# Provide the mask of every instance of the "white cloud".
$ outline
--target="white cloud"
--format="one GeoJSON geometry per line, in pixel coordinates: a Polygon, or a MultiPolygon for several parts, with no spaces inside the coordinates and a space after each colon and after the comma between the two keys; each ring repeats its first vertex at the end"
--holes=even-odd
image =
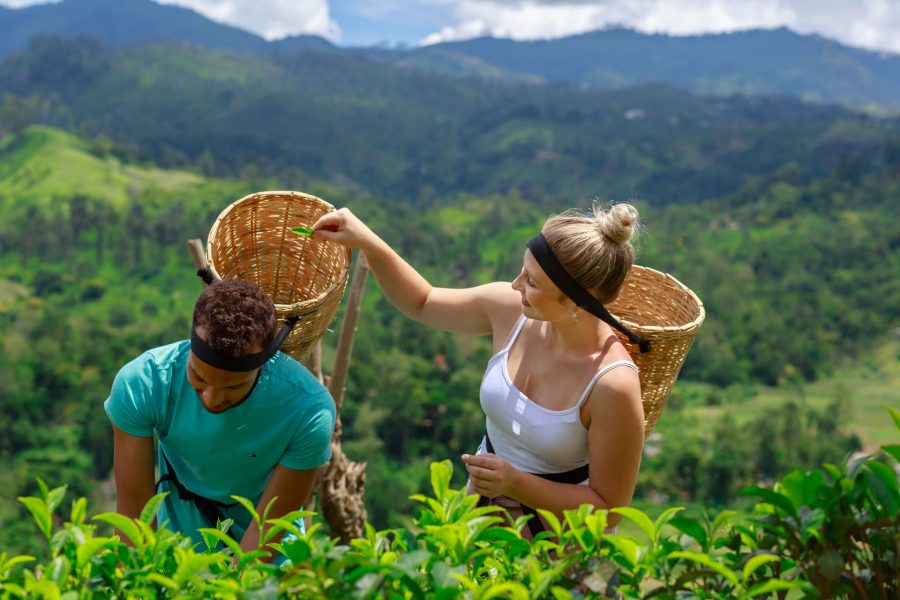
{"type": "Polygon", "coordinates": [[[318,35],[336,41],[340,40],[340,28],[330,15],[328,0],[156,0],[164,4],[174,4],[190,8],[215,21],[246,29],[270,40],[298,34],[309,34],[318,35]]]}
{"type": "Polygon", "coordinates": [[[427,0],[434,4],[452,5],[456,21],[425,37],[420,43],[424,45],[466,39],[483,35],[523,40],[552,38],[583,33],[612,25],[621,25],[649,33],[665,33],[681,35],[723,32],[754,28],[789,27],[801,33],[817,33],[850,45],[900,53],[900,2],[896,0],[861,0],[857,3],[840,0],[534,0],[427,0]]]}
{"type": "MultiPolygon", "coordinates": [[[[214,20],[246,29],[270,39],[303,33],[319,35],[340,42],[341,31],[331,12],[332,7],[353,7],[353,11],[373,22],[388,40],[398,24],[420,23],[424,31],[435,28],[419,42],[430,44],[487,35],[517,39],[546,39],[582,33],[613,25],[621,25],[645,32],[680,35],[723,32],[752,28],[789,27],[801,33],[816,33],[850,45],[900,53],[900,0],[685,0],[156,0],[161,2],[189,7],[214,20]]],[[[0,0],[0,5],[17,8],[49,1],[45,0],[0,0]]]]}
{"type": "Polygon", "coordinates": [[[44,4],[55,3],[62,0],[4,0],[0,1],[0,5],[5,6],[9,8],[20,8],[37,4],[44,4]]]}
{"type": "MultiPolygon", "coordinates": [[[[298,34],[310,34],[317,35],[339,42],[341,33],[338,24],[330,17],[329,0],[153,0],[161,4],[171,4],[190,8],[212,20],[248,30],[270,40],[298,34]]],[[[37,4],[55,3],[62,0],[0,0],[0,5],[12,8],[20,8],[37,4]]]]}

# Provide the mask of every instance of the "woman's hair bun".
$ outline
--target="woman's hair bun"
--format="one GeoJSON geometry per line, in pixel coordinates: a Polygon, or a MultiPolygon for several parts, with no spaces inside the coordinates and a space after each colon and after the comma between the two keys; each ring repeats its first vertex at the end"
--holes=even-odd
{"type": "Polygon", "coordinates": [[[639,213],[633,205],[626,203],[612,204],[607,210],[598,204],[594,206],[594,213],[596,226],[599,232],[610,241],[616,244],[624,244],[630,242],[639,224],[639,213]]]}

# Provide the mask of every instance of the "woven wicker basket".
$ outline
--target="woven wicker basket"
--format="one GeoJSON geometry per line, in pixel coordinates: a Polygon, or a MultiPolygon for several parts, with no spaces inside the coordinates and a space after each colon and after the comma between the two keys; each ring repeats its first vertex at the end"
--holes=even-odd
{"type": "Polygon", "coordinates": [[[349,278],[351,251],[335,243],[317,241],[298,235],[290,230],[298,226],[310,227],[322,215],[335,210],[332,205],[315,196],[293,191],[267,191],[249,195],[233,203],[220,213],[209,234],[206,254],[214,278],[240,278],[257,284],[274,300],[280,328],[286,317],[303,315],[280,348],[299,360],[305,357],[324,333],[337,311],[349,278]]]}
{"type": "Polygon", "coordinates": [[[693,341],[705,317],[705,312],[702,302],[693,292],[672,276],[646,267],[634,265],[630,271],[617,299],[608,305],[608,310],[633,332],[649,340],[653,344],[650,352],[642,354],[636,344],[631,344],[624,335],[616,331],[640,371],[641,392],[645,415],[645,432],[649,433],[658,420],[693,341]]]}

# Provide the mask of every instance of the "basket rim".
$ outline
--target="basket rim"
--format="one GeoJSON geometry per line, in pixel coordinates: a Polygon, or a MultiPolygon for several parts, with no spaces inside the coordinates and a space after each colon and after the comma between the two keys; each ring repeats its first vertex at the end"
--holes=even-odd
{"type": "MultiPolygon", "coordinates": [[[[234,208],[243,203],[255,199],[284,196],[291,197],[297,196],[315,201],[324,205],[331,212],[336,210],[335,206],[320,197],[303,192],[291,190],[269,190],[250,193],[233,202],[220,212],[213,224],[207,237],[206,253],[208,266],[214,277],[220,280],[223,279],[212,262],[213,256],[211,250],[213,246],[213,240],[219,229],[220,224],[234,208]]],[[[348,279],[352,262],[352,249],[344,247],[343,251],[346,256],[346,267],[342,276],[334,283],[324,291],[315,297],[289,304],[283,304],[275,303],[276,312],[281,313],[298,311],[321,302],[336,291],[341,290],[348,279]]]]}
{"type": "MultiPolygon", "coordinates": [[[[635,264],[631,269],[637,269],[653,273],[659,275],[675,284],[681,291],[686,292],[689,298],[696,303],[698,314],[693,320],[685,324],[668,326],[645,325],[641,325],[626,319],[619,319],[622,324],[629,328],[641,331],[647,333],[687,333],[697,329],[701,326],[705,319],[706,313],[703,303],[693,291],[673,276],[653,268],[635,264]]],[[[612,311],[610,311],[613,315],[619,317],[612,311]]]]}

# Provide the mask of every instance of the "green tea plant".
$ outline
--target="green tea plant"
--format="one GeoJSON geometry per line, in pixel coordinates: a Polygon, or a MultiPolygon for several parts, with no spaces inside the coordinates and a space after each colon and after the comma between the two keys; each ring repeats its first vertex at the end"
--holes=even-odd
{"type": "MultiPolygon", "coordinates": [[[[366,528],[365,536],[343,546],[326,534],[318,522],[303,533],[293,520],[311,514],[299,511],[274,519],[258,513],[250,501],[236,496],[263,531],[258,548],[246,553],[227,533],[230,521],[202,531],[205,548],[180,534],[151,527],[165,494],[153,497],[136,520],[109,512],[88,518],[85,498],[73,500],[66,521],[56,514],[66,495],[66,486],[50,489],[39,480],[39,496],[19,498],[31,513],[47,548],[41,557],[0,555],[0,598],[90,599],[95,598],[220,598],[227,599],[320,598],[552,599],[557,600],[604,596],[614,591],[624,598],[754,598],[761,597],[796,598],[895,598],[900,591],[900,525],[897,471],[900,444],[884,446],[881,453],[825,466],[821,470],[792,472],[771,489],[752,487],[743,492],[760,500],[753,513],[745,516],[726,509],[712,517],[686,518],[679,507],[668,508],[655,521],[637,509],[625,507],[604,511],[586,504],[559,517],[541,510],[551,529],[530,541],[522,535],[528,516],[512,521],[503,508],[477,506],[477,498],[451,486],[452,467],[449,461],[431,464],[431,495],[417,494],[412,498],[422,506],[413,530],[366,528]],[[610,513],[632,522],[636,536],[609,530],[610,513]],[[280,566],[263,560],[274,551],[289,559],[280,566]],[[97,534],[100,526],[113,526],[115,535],[97,534]]],[[[900,430],[900,412],[890,411],[900,430]]]]}

